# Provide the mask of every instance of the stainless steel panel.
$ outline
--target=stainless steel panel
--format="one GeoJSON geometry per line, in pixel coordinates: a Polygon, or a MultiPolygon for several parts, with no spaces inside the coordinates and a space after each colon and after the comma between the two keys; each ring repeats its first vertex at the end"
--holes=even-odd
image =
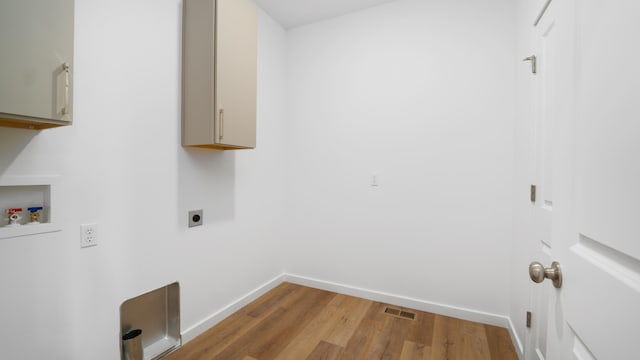
{"type": "MultiPolygon", "coordinates": [[[[122,303],[120,311],[121,336],[133,329],[142,329],[142,345],[144,349],[145,359],[158,359],[167,353],[181,345],[180,322],[179,283],[176,282],[130,299],[122,303]]],[[[121,350],[121,358],[125,359],[123,352],[121,350]]]]}

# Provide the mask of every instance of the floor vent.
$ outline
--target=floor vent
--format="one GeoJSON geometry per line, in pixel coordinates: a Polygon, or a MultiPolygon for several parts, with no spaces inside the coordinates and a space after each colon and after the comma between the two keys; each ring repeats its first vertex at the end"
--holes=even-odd
{"type": "Polygon", "coordinates": [[[416,314],[411,312],[403,311],[401,311],[399,316],[402,317],[410,319],[415,319],[416,314]]]}
{"type": "Polygon", "coordinates": [[[400,315],[400,311],[399,309],[389,308],[391,307],[386,307],[384,312],[393,315],[398,316],[400,315]]]}
{"type": "Polygon", "coordinates": [[[400,318],[414,320],[416,316],[416,314],[414,313],[398,309],[389,307],[385,307],[384,313],[395,316],[400,318]]]}

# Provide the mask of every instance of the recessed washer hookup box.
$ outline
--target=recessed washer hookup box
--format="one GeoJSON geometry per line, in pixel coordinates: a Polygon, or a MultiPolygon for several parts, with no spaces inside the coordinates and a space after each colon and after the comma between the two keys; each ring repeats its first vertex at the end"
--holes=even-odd
{"type": "MultiPolygon", "coordinates": [[[[179,283],[175,282],[168,285],[124,301],[120,308],[120,338],[132,330],[138,329],[142,330],[142,344],[144,359],[149,360],[159,359],[181,346],[180,323],[180,306],[179,283]]],[[[126,360],[124,349],[121,343],[121,359],[126,360]]]]}

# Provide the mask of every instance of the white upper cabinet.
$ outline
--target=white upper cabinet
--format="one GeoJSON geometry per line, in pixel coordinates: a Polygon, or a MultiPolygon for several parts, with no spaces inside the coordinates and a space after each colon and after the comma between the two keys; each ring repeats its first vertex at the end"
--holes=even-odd
{"type": "Polygon", "coordinates": [[[72,120],[73,80],[74,0],[2,0],[0,6],[0,126],[40,129],[70,124],[72,120]]]}
{"type": "Polygon", "coordinates": [[[183,109],[182,142],[184,146],[190,146],[220,149],[239,149],[256,148],[256,84],[257,62],[257,11],[255,5],[249,0],[184,0],[183,25],[183,109]]]}

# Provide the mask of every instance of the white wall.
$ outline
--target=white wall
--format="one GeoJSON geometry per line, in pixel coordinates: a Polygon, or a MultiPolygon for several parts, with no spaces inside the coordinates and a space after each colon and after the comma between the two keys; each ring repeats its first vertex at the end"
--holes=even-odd
{"type": "Polygon", "coordinates": [[[504,316],[508,312],[509,260],[512,230],[511,203],[515,65],[514,9],[511,1],[436,1],[403,0],[287,31],[288,169],[287,204],[290,225],[288,271],[298,275],[504,316]],[[375,172],[379,177],[379,187],[370,187],[370,176],[375,172]]]}
{"type": "Polygon", "coordinates": [[[265,15],[260,13],[258,101],[258,149],[251,151],[225,152],[185,149],[180,146],[180,96],[181,0],[156,0],[114,1],[76,0],[75,79],[75,118],[73,126],[37,132],[0,127],[0,175],[60,175],[58,202],[53,206],[63,231],[53,234],[0,240],[0,283],[3,287],[1,299],[0,359],[119,359],[119,306],[124,300],[174,281],[181,282],[182,326],[184,331],[284,271],[278,253],[283,212],[284,170],[284,30],[265,15]],[[79,224],[97,221],[99,230],[99,247],[79,249],[79,224]],[[204,208],[204,227],[187,229],[187,210],[204,208]]]}
{"type": "Polygon", "coordinates": [[[53,204],[63,231],[47,235],[0,240],[0,282],[3,286],[0,358],[109,359],[118,358],[119,305],[126,299],[176,280],[181,282],[182,328],[187,331],[240,297],[283,272],[500,315],[509,313],[509,265],[511,230],[515,43],[511,1],[400,1],[286,32],[261,12],[259,33],[258,148],[254,151],[220,152],[180,147],[180,52],[181,0],[110,1],[76,0],[75,121],[71,127],[36,132],[0,128],[0,175],[60,174],[59,204],[53,204]],[[79,224],[98,222],[100,246],[79,250],[79,224]],[[206,226],[187,230],[186,211],[203,207],[206,226]],[[371,172],[378,172],[380,187],[369,187],[371,172]]]}

